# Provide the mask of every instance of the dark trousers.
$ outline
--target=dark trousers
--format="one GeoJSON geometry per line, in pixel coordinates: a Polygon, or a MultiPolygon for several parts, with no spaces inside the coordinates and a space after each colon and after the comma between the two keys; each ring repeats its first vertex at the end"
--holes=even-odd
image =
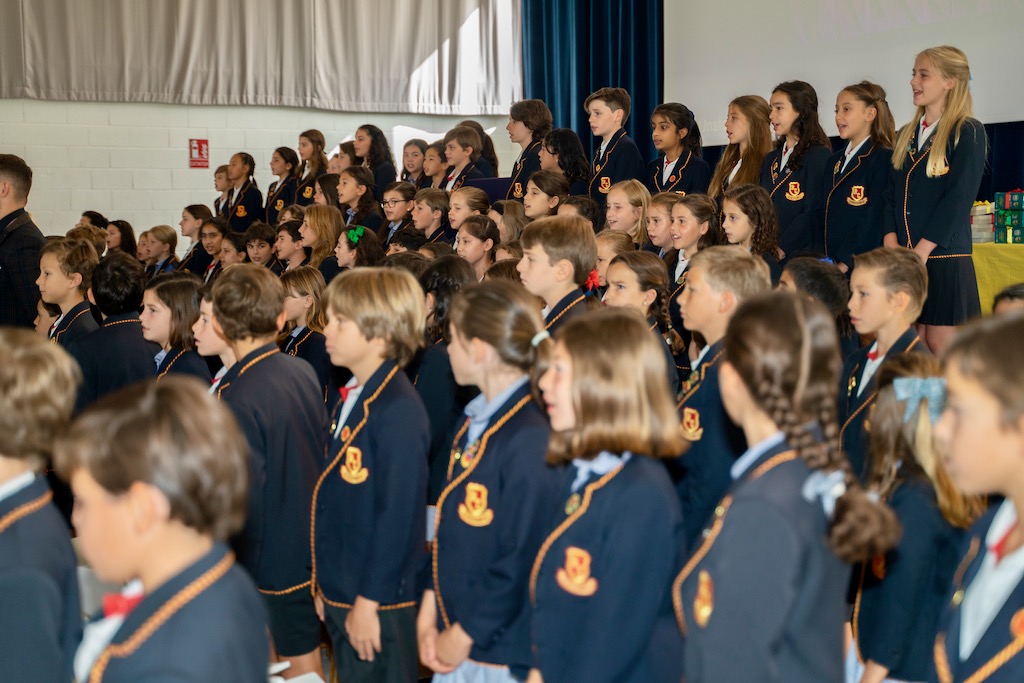
{"type": "Polygon", "coordinates": [[[418,658],[415,628],[416,610],[415,606],[378,611],[381,629],[381,653],[375,653],[373,662],[362,661],[349,642],[344,624],[350,610],[324,604],[325,623],[333,645],[335,666],[338,672],[339,680],[345,683],[416,683],[418,675],[418,658]]]}

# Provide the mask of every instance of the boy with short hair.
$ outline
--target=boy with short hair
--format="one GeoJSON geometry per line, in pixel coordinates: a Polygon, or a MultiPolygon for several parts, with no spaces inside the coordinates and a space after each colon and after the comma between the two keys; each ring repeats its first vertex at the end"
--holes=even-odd
{"type": "Polygon", "coordinates": [[[517,265],[523,287],[544,300],[545,329],[552,334],[570,318],[585,313],[587,309],[586,298],[596,287],[597,244],[592,230],[586,220],[578,216],[554,216],[533,221],[526,226],[520,238],[524,255],[517,265]]]}
{"type": "Polygon", "coordinates": [[[927,271],[919,256],[911,250],[903,247],[887,248],[881,247],[854,257],[854,269],[851,274],[849,311],[852,325],[859,335],[875,335],[874,343],[851,354],[845,362],[841,376],[838,410],[842,448],[850,462],[853,472],[863,480],[867,479],[868,441],[865,427],[875,396],[875,372],[887,357],[911,351],[929,353],[918,337],[914,324],[919,316],[927,297],[928,285],[927,271]]]}
{"type": "Polygon", "coordinates": [[[277,258],[281,264],[285,266],[282,270],[293,270],[304,264],[306,260],[306,253],[302,243],[302,238],[300,230],[301,221],[283,221],[277,228],[274,249],[277,258]]]}
{"type": "Polygon", "coordinates": [[[75,523],[81,551],[100,579],[116,583],[134,582],[134,586],[104,602],[104,620],[88,625],[75,665],[77,680],[110,683],[165,680],[186,681],[212,680],[241,683],[265,680],[268,655],[265,612],[251,581],[239,567],[223,541],[243,524],[248,477],[246,443],[229,411],[219,405],[196,380],[178,376],[125,389],[104,399],[77,419],[55,449],[59,471],[70,480],[76,497],[75,523]]]}
{"type": "Polygon", "coordinates": [[[413,276],[399,269],[359,268],[345,271],[329,284],[324,300],[329,322],[324,332],[332,364],[350,369],[354,376],[341,391],[341,400],[333,413],[325,466],[313,494],[313,586],[319,611],[333,642],[335,659],[341,680],[403,682],[416,680],[418,663],[415,628],[416,574],[425,551],[427,469],[430,429],[426,411],[406,374],[401,370],[424,343],[423,293],[413,276]]]}
{"type": "Polygon", "coordinates": [[[158,344],[144,340],[139,317],[146,281],[144,269],[138,260],[116,249],[99,262],[93,270],[91,286],[88,290],[89,301],[96,305],[103,318],[98,329],[72,343],[68,349],[82,369],[83,379],[76,404],[76,413],[105,395],[133,383],[151,378],[153,374],[153,358],[161,350],[158,344]]]}
{"type": "Polygon", "coordinates": [[[91,224],[83,224],[74,227],[67,231],[66,236],[69,239],[82,240],[89,242],[94,248],[98,257],[102,257],[106,249],[106,230],[91,224]]]}
{"type": "Polygon", "coordinates": [[[390,241],[387,248],[386,255],[408,252],[417,252],[427,241],[423,231],[411,225],[398,230],[390,241]]]}
{"type": "Polygon", "coordinates": [[[442,189],[451,192],[460,189],[467,180],[484,178],[483,174],[476,166],[476,162],[479,158],[482,150],[482,142],[477,131],[467,126],[457,126],[446,133],[443,139],[446,161],[448,165],[447,174],[442,189]]]}
{"type": "Polygon", "coordinates": [[[245,525],[232,542],[243,567],[249,572],[266,602],[276,655],[291,662],[290,674],[312,672],[322,676],[319,653],[320,629],[310,592],[309,506],[323,453],[326,415],[320,384],[312,367],[306,361],[279,352],[276,339],[284,323],[285,292],[278,277],[262,266],[241,263],[226,270],[212,287],[213,323],[216,333],[228,342],[237,360],[222,378],[216,395],[231,409],[251,448],[248,513],[245,525]]]}
{"type": "Polygon", "coordinates": [[[81,615],[75,553],[72,549],[68,527],[53,503],[51,490],[39,472],[52,451],[54,434],[64,429],[69,420],[80,373],[70,355],[27,330],[0,328],[0,431],[4,436],[0,448],[0,657],[4,682],[71,681],[73,658],[81,636],[81,615]]]}
{"type": "Polygon", "coordinates": [[[274,255],[274,246],[277,240],[277,231],[267,223],[260,221],[255,221],[246,231],[244,237],[247,251],[250,262],[257,265],[262,265],[279,276],[284,269],[284,264],[274,255]]]}
{"type": "Polygon", "coordinates": [[[86,241],[63,238],[46,243],[40,251],[40,275],[36,282],[43,302],[57,305],[60,309],[60,316],[49,331],[49,337],[52,342],[68,348],[71,343],[98,329],[86,296],[91,285],[92,272],[100,261],[92,245],[86,241]]]}
{"type": "Polygon", "coordinates": [[[215,171],[214,180],[215,191],[222,193],[214,200],[214,210],[213,214],[216,216],[225,216],[229,206],[229,193],[232,187],[231,183],[228,176],[228,165],[225,164],[217,167],[215,171]]]}
{"type": "Polygon", "coordinates": [[[601,144],[594,157],[589,193],[603,212],[607,201],[607,194],[615,183],[629,179],[642,180],[645,168],[643,158],[635,142],[626,134],[624,126],[630,114],[631,100],[626,89],[605,87],[591,94],[586,100],[584,106],[594,136],[601,138],[601,144]]]}
{"type": "Polygon", "coordinates": [[[688,548],[693,548],[702,530],[732,481],[730,469],[737,458],[745,452],[747,445],[742,430],[733,423],[726,412],[719,391],[719,372],[723,356],[723,342],[728,324],[736,310],[744,301],[771,290],[770,272],[764,260],[737,246],[719,246],[700,250],[689,263],[686,287],[677,299],[686,330],[702,335],[706,343],[692,366],[691,374],[682,386],[678,403],[683,437],[688,446],[683,455],[670,466],[682,504],[685,540],[688,548]]]}
{"type": "Polygon", "coordinates": [[[453,230],[447,220],[447,216],[450,208],[448,193],[443,190],[429,188],[420,190],[415,194],[414,205],[411,215],[414,227],[423,232],[427,242],[444,242],[453,246],[457,237],[457,232],[453,230]]]}

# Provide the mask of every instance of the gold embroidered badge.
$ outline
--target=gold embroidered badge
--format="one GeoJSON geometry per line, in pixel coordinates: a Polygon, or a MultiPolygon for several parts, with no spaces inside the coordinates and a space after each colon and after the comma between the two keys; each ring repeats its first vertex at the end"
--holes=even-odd
{"type": "Polygon", "coordinates": [[[345,425],[342,429],[340,433],[340,440],[344,442],[348,440],[351,434],[351,430],[349,426],[345,425]]]}
{"type": "Polygon", "coordinates": [[[669,181],[674,183],[676,181],[676,177],[675,175],[671,175],[669,179],[669,181]]]}
{"type": "Polygon", "coordinates": [[[243,205],[238,205],[234,214],[238,217],[247,217],[247,211],[243,205]]]}
{"type": "Polygon", "coordinates": [[[306,199],[312,198],[314,190],[310,185],[303,190],[303,197],[306,199]]]}
{"type": "Polygon", "coordinates": [[[610,191],[611,185],[610,177],[602,176],[600,179],[599,191],[606,194],[610,191]]]}
{"type": "Polygon", "coordinates": [[[698,576],[698,581],[697,590],[694,599],[694,619],[697,625],[701,628],[706,627],[714,608],[714,589],[713,582],[709,574],[706,570],[701,570],[698,576]]]}
{"type": "Polygon", "coordinates": [[[465,501],[458,506],[458,512],[460,519],[468,525],[475,527],[484,527],[490,524],[494,517],[494,511],[488,508],[488,492],[486,487],[480,484],[471,482],[467,484],[465,491],[465,501]]]}
{"type": "Polygon", "coordinates": [[[362,454],[361,449],[354,447],[349,447],[346,452],[345,463],[341,470],[341,476],[344,481],[350,484],[358,485],[366,481],[369,473],[367,468],[363,467],[362,462],[362,454]]]}
{"type": "Polygon", "coordinates": [[[579,493],[573,493],[567,500],[564,509],[566,515],[571,515],[579,509],[582,499],[579,493]]]}
{"type": "Polygon", "coordinates": [[[841,162],[837,161],[835,166],[834,169],[834,175],[839,173],[841,166],[841,162]]]}
{"type": "Polygon", "coordinates": [[[514,185],[514,191],[513,196],[516,198],[523,198],[523,191],[522,184],[517,181],[514,185]]]}
{"type": "Polygon", "coordinates": [[[598,587],[597,579],[590,575],[591,569],[591,555],[585,550],[571,546],[566,549],[566,559],[565,566],[556,571],[556,581],[561,588],[570,594],[582,597],[588,597],[594,594],[598,587]]]}
{"type": "Polygon", "coordinates": [[[795,181],[789,183],[787,193],[785,194],[785,198],[790,201],[798,201],[804,198],[804,194],[801,190],[799,182],[795,181]]]}
{"type": "Polygon", "coordinates": [[[284,206],[284,202],[282,199],[278,199],[275,203],[275,209],[276,211],[280,211],[282,210],[284,206]]]}
{"type": "Polygon", "coordinates": [[[696,441],[701,439],[703,430],[700,424],[700,415],[698,411],[690,407],[685,407],[683,411],[682,421],[681,425],[684,438],[690,441],[696,441]]]}
{"type": "Polygon", "coordinates": [[[851,188],[851,194],[846,200],[849,205],[854,206],[862,206],[868,203],[868,199],[864,194],[864,186],[856,185],[851,188]]]}

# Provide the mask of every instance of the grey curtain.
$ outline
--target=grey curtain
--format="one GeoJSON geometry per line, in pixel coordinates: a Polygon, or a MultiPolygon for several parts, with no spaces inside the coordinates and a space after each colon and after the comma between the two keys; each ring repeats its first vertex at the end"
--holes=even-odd
{"type": "Polygon", "coordinates": [[[152,102],[180,104],[271,105],[350,111],[472,115],[505,113],[512,102],[522,97],[522,72],[520,0],[0,0],[0,97],[77,101],[152,102]]]}

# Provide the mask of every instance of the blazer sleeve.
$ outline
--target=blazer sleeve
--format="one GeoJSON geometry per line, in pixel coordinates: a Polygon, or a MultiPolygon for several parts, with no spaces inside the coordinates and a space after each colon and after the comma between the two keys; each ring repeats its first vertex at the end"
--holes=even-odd
{"type": "Polygon", "coordinates": [[[535,427],[526,431],[521,431],[508,443],[509,466],[504,478],[500,501],[494,511],[497,528],[496,556],[466,603],[474,606],[474,610],[460,616],[459,623],[475,642],[485,648],[498,638],[525,607],[524,600],[534,557],[550,511],[547,503],[553,495],[556,482],[554,471],[544,471],[543,459],[547,449],[549,433],[546,429],[535,427]]]}
{"type": "Polygon", "coordinates": [[[623,501],[623,509],[632,511],[627,515],[616,515],[605,536],[598,590],[593,597],[600,603],[578,638],[594,656],[583,658],[581,668],[574,672],[574,681],[619,680],[625,678],[630,668],[644,652],[648,646],[657,616],[668,600],[668,591],[679,556],[678,545],[681,516],[673,498],[670,502],[674,507],[665,506],[665,497],[653,494],[652,488],[644,488],[644,498],[636,495],[635,500],[623,501]],[[638,566],[644,567],[642,581],[637,574],[638,566]]]}
{"type": "Polygon", "coordinates": [[[248,460],[250,481],[247,505],[247,517],[244,529],[236,536],[234,544],[240,559],[245,567],[255,567],[261,554],[261,547],[263,539],[264,500],[266,479],[266,457],[267,439],[262,426],[267,418],[253,414],[251,407],[239,402],[233,402],[228,394],[224,400],[234,415],[250,447],[250,456],[248,460]]]}
{"type": "Polygon", "coordinates": [[[773,662],[775,646],[800,587],[801,547],[795,532],[781,514],[770,505],[736,501],[729,510],[728,518],[716,545],[729,548],[728,562],[719,562],[711,578],[714,586],[714,611],[702,631],[702,670],[715,674],[715,681],[765,681],[764,673],[776,668],[773,662]]]}
{"type": "Polygon", "coordinates": [[[782,241],[780,232],[780,246],[787,256],[794,256],[801,250],[809,248],[816,249],[822,238],[822,220],[824,201],[824,172],[831,150],[823,146],[817,146],[808,150],[803,161],[806,171],[807,185],[804,189],[807,199],[802,212],[792,219],[785,232],[788,239],[782,241]]]}
{"type": "Polygon", "coordinates": [[[429,457],[430,463],[444,455],[450,443],[449,437],[453,423],[453,416],[455,412],[457,387],[451,367],[445,354],[425,353],[416,381],[416,389],[423,401],[430,425],[430,438],[429,457]]]}
{"type": "Polygon", "coordinates": [[[60,589],[41,573],[23,569],[5,571],[0,583],[0,658],[3,663],[3,680],[8,683],[33,683],[39,681],[57,681],[67,673],[60,668],[62,663],[74,657],[74,652],[61,652],[62,611],[60,589]]]}
{"type": "Polygon", "coordinates": [[[397,174],[395,166],[386,160],[374,169],[374,194],[378,202],[382,201],[385,188],[389,185],[395,182],[397,174]]]}
{"type": "Polygon", "coordinates": [[[692,166],[690,176],[687,183],[686,193],[690,194],[706,194],[710,184],[711,173],[710,168],[707,163],[695,156],[691,162],[692,166]]]}
{"type": "Polygon", "coordinates": [[[949,167],[945,191],[939,200],[932,207],[931,213],[922,233],[923,237],[945,249],[949,246],[956,232],[967,230],[968,210],[978,193],[986,161],[987,141],[983,126],[977,120],[969,119],[962,125],[959,142],[948,159],[949,167]]]}
{"type": "Polygon", "coordinates": [[[10,250],[11,254],[9,258],[5,259],[16,307],[19,323],[30,327],[36,312],[36,303],[39,297],[39,289],[35,283],[40,274],[39,255],[43,243],[30,235],[13,235],[9,240],[13,243],[10,250]]]}
{"type": "Polygon", "coordinates": [[[414,538],[419,548],[423,548],[425,525],[416,521],[424,519],[428,434],[425,421],[415,420],[412,400],[405,399],[394,404],[395,409],[383,411],[371,437],[375,456],[373,461],[377,471],[371,478],[374,483],[374,524],[369,556],[359,582],[358,595],[385,604],[395,603],[409,560],[407,554],[414,538]]]}

